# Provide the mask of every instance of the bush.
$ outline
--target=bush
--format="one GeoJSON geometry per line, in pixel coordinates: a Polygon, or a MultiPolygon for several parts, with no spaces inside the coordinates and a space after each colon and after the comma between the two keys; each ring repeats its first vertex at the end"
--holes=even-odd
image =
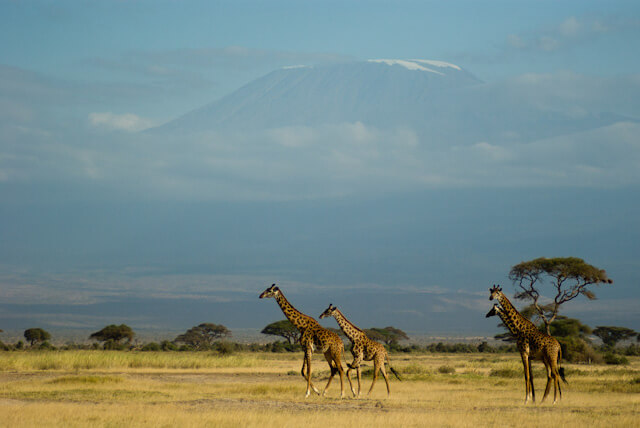
{"type": "Polygon", "coordinates": [[[219,353],[223,355],[227,355],[231,354],[236,351],[236,347],[235,344],[227,341],[219,341],[221,342],[217,342],[214,346],[214,349],[219,353]]]}
{"type": "Polygon", "coordinates": [[[296,343],[297,344],[291,344],[287,342],[283,341],[278,341],[266,344],[265,343],[263,350],[269,352],[279,353],[286,352],[298,352],[302,349],[300,345],[296,343]]]}
{"type": "Polygon", "coordinates": [[[165,351],[176,351],[179,349],[177,345],[173,342],[168,340],[163,340],[160,345],[162,350],[165,351]]]}
{"type": "Polygon", "coordinates": [[[46,341],[45,341],[40,344],[34,349],[45,350],[55,350],[56,348],[50,342],[46,341]]]}
{"type": "Polygon", "coordinates": [[[127,345],[118,342],[113,340],[108,340],[104,343],[103,348],[105,350],[123,350],[127,348],[127,345]]]}
{"type": "Polygon", "coordinates": [[[578,363],[597,363],[602,362],[602,356],[595,351],[591,345],[581,338],[575,337],[565,337],[558,339],[561,345],[563,361],[578,363]]]}
{"type": "Polygon", "coordinates": [[[141,348],[141,351],[147,352],[152,351],[162,351],[162,349],[161,345],[155,342],[151,342],[146,344],[141,348]]]}
{"type": "Polygon", "coordinates": [[[623,348],[624,355],[631,356],[640,356],[640,345],[636,345],[632,344],[625,348],[623,348]]]}
{"type": "Polygon", "coordinates": [[[478,345],[477,350],[478,352],[485,353],[490,353],[495,352],[494,348],[489,345],[486,341],[485,341],[478,345]]]}
{"type": "Polygon", "coordinates": [[[489,374],[490,377],[511,378],[519,377],[522,375],[517,370],[505,368],[503,369],[492,369],[489,374]]]}
{"type": "Polygon", "coordinates": [[[611,365],[625,365],[629,364],[629,360],[624,356],[617,355],[611,352],[607,352],[609,353],[604,354],[603,358],[605,363],[611,365]]]}
{"type": "Polygon", "coordinates": [[[446,365],[442,366],[441,365],[438,369],[438,372],[444,374],[452,374],[456,371],[454,367],[446,365]]]}

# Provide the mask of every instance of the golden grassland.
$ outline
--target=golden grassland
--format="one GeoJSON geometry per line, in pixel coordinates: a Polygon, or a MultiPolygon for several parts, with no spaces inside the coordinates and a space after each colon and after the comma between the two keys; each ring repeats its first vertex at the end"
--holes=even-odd
{"type": "MultiPolygon", "coordinates": [[[[627,366],[583,365],[564,364],[569,384],[563,387],[563,398],[559,404],[553,406],[550,401],[523,406],[524,387],[519,356],[515,354],[428,354],[424,355],[392,354],[391,359],[403,378],[402,383],[391,377],[392,396],[387,398],[383,379],[379,380],[370,398],[365,396],[372,378],[364,376],[363,398],[353,399],[346,384],[347,398],[341,400],[339,379],[332,383],[326,397],[313,396],[304,399],[305,383],[299,373],[303,354],[242,353],[222,356],[213,353],[88,351],[50,351],[46,352],[0,352],[0,426],[23,427],[125,426],[182,427],[218,426],[290,427],[311,426],[449,426],[453,427],[502,426],[532,427],[545,426],[637,426],[640,419],[640,358],[631,358],[627,366]]],[[[322,356],[315,356],[313,364],[315,381],[323,388],[328,375],[328,367],[322,356]]],[[[546,380],[541,363],[537,363],[534,372],[537,396],[541,398],[546,380]]]]}

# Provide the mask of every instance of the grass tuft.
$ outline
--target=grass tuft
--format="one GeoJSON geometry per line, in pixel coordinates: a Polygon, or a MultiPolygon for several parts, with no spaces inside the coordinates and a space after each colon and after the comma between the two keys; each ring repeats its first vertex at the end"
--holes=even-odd
{"type": "Polygon", "coordinates": [[[97,376],[63,376],[49,381],[46,383],[53,384],[94,384],[117,383],[122,382],[123,378],[116,376],[97,376]]]}
{"type": "Polygon", "coordinates": [[[489,376],[492,377],[509,378],[513,378],[520,377],[521,373],[516,370],[507,368],[499,368],[495,369],[491,369],[489,376]]]}

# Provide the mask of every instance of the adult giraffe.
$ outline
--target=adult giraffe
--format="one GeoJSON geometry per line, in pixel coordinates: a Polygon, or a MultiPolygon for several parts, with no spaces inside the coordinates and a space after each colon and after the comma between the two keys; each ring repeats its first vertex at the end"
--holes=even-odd
{"type": "MultiPolygon", "coordinates": [[[[341,398],[344,398],[344,370],[342,366],[342,361],[344,354],[344,344],[337,334],[320,326],[315,319],[299,311],[289,303],[280,289],[274,284],[273,284],[260,294],[259,298],[274,298],[287,318],[301,333],[300,343],[304,352],[304,358],[301,373],[307,382],[307,389],[305,397],[309,396],[312,389],[317,394],[321,394],[311,381],[311,361],[314,349],[323,352],[331,370],[331,374],[322,394],[324,396],[336,373],[339,373],[341,386],[341,398]]],[[[352,391],[351,379],[347,375],[352,391]]]]}
{"type": "MultiPolygon", "coordinates": [[[[334,317],[339,326],[352,343],[352,347],[351,351],[354,359],[351,364],[347,364],[347,376],[350,380],[349,374],[351,369],[356,369],[358,384],[358,389],[357,396],[360,397],[361,385],[361,362],[373,360],[374,364],[373,380],[367,395],[369,396],[377,380],[379,370],[381,372],[386,383],[388,397],[390,394],[390,387],[388,377],[385,368],[385,361],[389,363],[389,368],[398,379],[401,380],[397,372],[390,364],[387,352],[384,345],[370,339],[365,332],[357,327],[348,320],[337,307],[330,304],[328,308],[320,315],[320,319],[331,316],[334,317]]],[[[352,387],[352,392],[356,395],[352,387]]]]}
{"type": "Polygon", "coordinates": [[[552,382],[554,387],[554,399],[553,404],[557,404],[558,394],[561,398],[562,393],[559,380],[562,379],[566,383],[563,368],[559,367],[562,354],[559,342],[554,338],[540,331],[534,324],[519,313],[504,294],[499,286],[494,285],[490,290],[490,300],[496,299],[498,302],[486,316],[487,317],[498,315],[516,338],[518,348],[523,363],[525,382],[525,405],[530,399],[535,403],[535,394],[531,366],[531,361],[535,359],[540,360],[544,363],[547,373],[547,382],[542,402],[547,398],[552,382]]]}

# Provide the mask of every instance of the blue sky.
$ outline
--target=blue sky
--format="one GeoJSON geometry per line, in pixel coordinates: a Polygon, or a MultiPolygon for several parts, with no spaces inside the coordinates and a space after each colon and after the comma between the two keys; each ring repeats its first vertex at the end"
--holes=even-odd
{"type": "Polygon", "coordinates": [[[576,256],[607,270],[617,283],[596,302],[575,302],[571,313],[592,322],[640,328],[638,193],[640,181],[640,2],[630,1],[6,1],[0,2],[0,264],[0,299],[5,304],[0,322],[18,329],[24,323],[63,328],[97,327],[120,319],[146,329],[158,323],[158,309],[169,301],[182,308],[168,325],[180,329],[203,321],[257,328],[279,316],[274,307],[253,300],[271,282],[279,282],[299,301],[323,311],[327,293],[351,302],[358,296],[381,307],[398,297],[378,319],[354,303],[351,309],[369,325],[395,325],[411,330],[452,333],[493,332],[496,323],[484,320],[487,286],[505,281],[510,265],[539,256],[576,256]],[[462,130],[436,152],[422,151],[414,129],[383,129],[374,123],[351,122],[271,129],[258,133],[214,133],[205,137],[173,138],[138,132],[165,123],[227,95],[274,70],[293,65],[327,65],[373,58],[432,59],[457,64],[483,81],[465,112],[499,104],[501,113],[532,110],[543,118],[606,119],[610,122],[563,134],[551,127],[528,139],[506,127],[464,145],[462,130]],[[155,299],[143,315],[119,310],[128,299],[155,299]],[[229,319],[206,319],[206,301],[229,319]],[[241,307],[250,308],[255,317],[247,323],[236,315],[241,307]],[[195,301],[200,305],[196,316],[188,310],[195,301]],[[470,317],[455,321],[460,310],[470,317]]]}

